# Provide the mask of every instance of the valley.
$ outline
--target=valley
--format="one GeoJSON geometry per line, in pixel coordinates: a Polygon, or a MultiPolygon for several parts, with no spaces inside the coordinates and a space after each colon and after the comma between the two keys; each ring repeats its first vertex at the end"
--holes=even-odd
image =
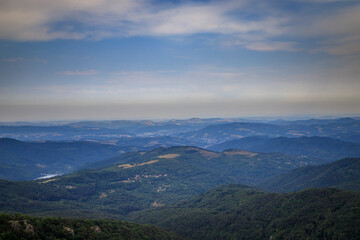
{"type": "MultiPolygon", "coordinates": [[[[5,138],[0,139],[0,156],[2,180],[0,180],[0,211],[7,214],[22,213],[32,217],[22,215],[21,219],[38,219],[62,217],[65,222],[68,218],[125,220],[145,224],[152,224],[175,233],[173,237],[178,236],[191,239],[242,239],[285,238],[328,238],[333,239],[345,237],[350,239],[358,233],[353,226],[359,222],[357,212],[360,206],[358,201],[360,152],[358,143],[343,141],[343,133],[349,133],[358,124],[358,120],[301,121],[293,122],[280,121],[276,123],[225,123],[217,119],[217,124],[212,120],[197,121],[194,128],[192,119],[189,127],[186,121],[182,121],[182,132],[160,136],[155,133],[145,136],[133,136],[105,139],[101,137],[76,141],[72,138],[65,140],[34,140],[28,141],[5,138]],[[289,131],[300,131],[300,126],[305,129],[314,128],[314,124],[321,125],[323,129],[331,129],[322,136],[309,132],[307,136],[289,136],[289,131]],[[231,131],[247,132],[250,136],[239,138],[239,134],[230,134],[231,131]],[[340,132],[334,130],[333,125],[343,125],[340,132]],[[310,219],[318,219],[311,225],[307,224],[310,219]],[[205,143],[203,133],[211,139],[205,143]],[[200,125],[204,128],[193,131],[200,125]]],[[[101,122],[71,123],[77,127],[99,127],[105,124],[101,122]]],[[[106,130],[96,131],[108,131],[119,126],[112,122],[106,123],[106,130]]],[[[3,215],[3,218],[13,218],[17,215],[3,215]]],[[[136,128],[137,134],[141,135],[140,130],[136,128]]],[[[148,121],[149,126],[155,127],[148,121]]],[[[65,233],[59,230],[60,235],[65,233]]]]}

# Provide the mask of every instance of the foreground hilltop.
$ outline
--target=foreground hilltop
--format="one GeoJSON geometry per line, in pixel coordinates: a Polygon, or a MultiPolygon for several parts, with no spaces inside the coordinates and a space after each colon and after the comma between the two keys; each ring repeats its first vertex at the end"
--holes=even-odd
{"type": "Polygon", "coordinates": [[[169,232],[165,231],[153,226],[110,220],[85,220],[75,219],[53,218],[39,218],[21,215],[0,214],[0,227],[1,231],[0,238],[1,240],[18,239],[83,239],[103,239],[124,240],[128,239],[137,240],[141,240],[145,239],[152,240],[176,240],[180,238],[169,232]]]}

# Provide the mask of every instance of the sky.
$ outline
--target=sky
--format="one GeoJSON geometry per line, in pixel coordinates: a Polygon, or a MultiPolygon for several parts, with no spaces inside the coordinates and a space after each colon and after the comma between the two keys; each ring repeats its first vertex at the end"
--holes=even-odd
{"type": "Polygon", "coordinates": [[[76,120],[97,119],[160,119],[202,117],[237,117],[309,115],[310,116],[360,114],[360,0],[235,0],[224,1],[158,0],[1,0],[0,5],[0,121],[76,120]]]}

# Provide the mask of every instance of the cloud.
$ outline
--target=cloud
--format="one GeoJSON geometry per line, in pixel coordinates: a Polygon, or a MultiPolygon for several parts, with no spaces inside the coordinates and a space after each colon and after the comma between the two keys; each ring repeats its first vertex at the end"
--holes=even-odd
{"type": "Polygon", "coordinates": [[[147,19],[148,25],[147,32],[151,35],[186,35],[202,33],[231,34],[247,33],[254,31],[264,32],[268,34],[275,34],[281,32],[280,26],[279,26],[282,20],[274,17],[266,17],[254,20],[237,18],[231,17],[230,13],[236,10],[245,12],[248,4],[244,1],[226,1],[221,3],[199,4],[188,4],[182,5],[151,14],[151,18],[147,19]]]}
{"type": "Polygon", "coordinates": [[[94,70],[89,70],[81,71],[77,70],[75,71],[66,71],[58,73],[58,74],[62,75],[73,76],[87,76],[94,75],[98,74],[98,72],[94,70]]]}
{"type": "Polygon", "coordinates": [[[49,0],[35,0],[30,2],[25,0],[8,0],[0,2],[0,38],[21,41],[39,41],[58,39],[81,39],[89,37],[91,33],[87,25],[82,32],[75,28],[76,24],[87,23],[94,28],[94,24],[105,26],[109,24],[109,20],[113,18],[113,22],[120,20],[126,20],[126,15],[142,1],[133,0],[123,0],[119,1],[113,0],[85,0],[75,1],[67,0],[61,1],[49,0]]]}
{"type": "Polygon", "coordinates": [[[39,62],[45,64],[49,63],[47,61],[47,60],[42,59],[38,58],[33,58],[35,59],[29,59],[32,61],[39,62]]]}
{"type": "Polygon", "coordinates": [[[331,37],[342,36],[352,34],[358,34],[360,31],[360,4],[357,4],[346,7],[334,10],[326,14],[322,14],[311,16],[306,20],[302,22],[303,25],[294,29],[296,31],[300,31],[299,34],[305,34],[308,36],[327,36],[331,37]]]}
{"type": "Polygon", "coordinates": [[[242,76],[245,74],[241,72],[211,72],[206,75],[218,77],[224,77],[226,78],[231,77],[235,77],[242,76]]]}
{"type": "Polygon", "coordinates": [[[260,51],[296,51],[295,46],[294,48],[295,43],[293,42],[274,42],[270,41],[268,42],[254,42],[246,44],[245,45],[246,48],[251,50],[260,51]]]}
{"type": "Polygon", "coordinates": [[[360,53],[360,35],[355,35],[353,36],[335,39],[330,41],[325,41],[321,44],[324,45],[324,46],[316,50],[317,51],[325,52],[334,55],[350,56],[351,55],[359,55],[360,53]]]}
{"type": "Polygon", "coordinates": [[[302,41],[310,40],[319,45],[315,48],[329,54],[342,55],[350,54],[354,51],[358,53],[356,34],[360,32],[360,4],[353,1],[329,0],[294,0],[290,4],[296,4],[300,2],[308,7],[318,8],[319,11],[307,11],[300,7],[290,11],[282,9],[275,1],[247,0],[235,0],[202,2],[182,1],[175,3],[155,2],[148,0],[82,0],[76,1],[66,0],[60,1],[50,0],[35,0],[30,2],[26,0],[5,0],[0,3],[0,39],[20,41],[49,41],[59,39],[86,39],[99,40],[109,38],[120,38],[132,36],[154,36],[158,37],[189,36],[197,34],[212,34],[218,36],[226,36],[227,41],[219,45],[238,46],[257,51],[296,51],[297,44],[292,39],[296,38],[302,41]],[[333,4],[324,4],[337,1],[335,8],[333,4]],[[315,5],[311,3],[325,3],[315,5]]]}
{"type": "Polygon", "coordinates": [[[228,1],[204,3],[158,4],[153,4],[149,1],[141,0],[125,0],[119,1],[113,0],[69,1],[71,0],[59,1],[37,0],[30,3],[25,0],[7,0],[0,4],[0,38],[20,41],[37,40],[44,41],[56,39],[82,39],[86,38],[99,39],[111,37],[121,37],[139,35],[166,36],[171,35],[188,35],[202,33],[231,34],[257,31],[272,34],[281,32],[279,25],[280,19],[270,16],[252,20],[235,18],[229,14],[235,10],[246,10],[247,1],[228,1]]]}
{"type": "Polygon", "coordinates": [[[356,3],[345,7],[333,9],[328,12],[308,16],[306,20],[298,20],[298,21],[291,30],[289,30],[288,34],[298,37],[310,39],[316,43],[315,51],[320,51],[335,55],[348,55],[359,54],[360,46],[359,48],[360,28],[360,4],[356,3]]]}

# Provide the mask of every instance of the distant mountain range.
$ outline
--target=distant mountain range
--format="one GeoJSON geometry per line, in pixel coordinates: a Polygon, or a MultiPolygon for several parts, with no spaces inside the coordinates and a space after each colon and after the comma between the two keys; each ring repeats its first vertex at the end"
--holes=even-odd
{"type": "Polygon", "coordinates": [[[179,134],[178,137],[201,143],[209,147],[209,146],[236,139],[253,136],[261,136],[274,138],[275,137],[300,137],[309,136],[307,137],[315,136],[330,137],[336,139],[358,143],[360,143],[360,121],[358,120],[342,122],[344,121],[336,121],[326,122],[323,124],[276,124],[260,123],[238,122],[214,125],[195,131],[179,134]]]}
{"type": "Polygon", "coordinates": [[[163,207],[133,213],[126,219],[137,222],[154,224],[173,231],[190,239],[246,239],[250,240],[259,239],[357,239],[360,235],[360,193],[335,189],[311,189],[296,193],[279,194],[263,192],[253,188],[241,185],[228,185],[218,187],[190,200],[163,207]]]}
{"type": "Polygon", "coordinates": [[[59,141],[68,140],[104,140],[120,138],[125,137],[130,137],[134,135],[122,129],[94,128],[84,128],[73,126],[0,126],[0,137],[5,138],[11,138],[19,140],[27,141],[42,140],[55,140],[59,141]]]}
{"type": "Polygon", "coordinates": [[[360,158],[349,158],[319,166],[315,166],[300,168],[273,177],[265,181],[261,186],[272,191],[285,192],[297,191],[309,188],[317,188],[334,187],[344,189],[360,191],[360,158]]]}
{"type": "Polygon", "coordinates": [[[37,140],[109,140],[121,138],[138,137],[171,136],[184,132],[193,131],[212,125],[238,121],[235,119],[224,119],[218,118],[210,119],[206,119],[192,118],[194,119],[182,120],[158,121],[141,120],[137,121],[122,120],[110,121],[89,121],[65,123],[57,125],[47,124],[29,125],[7,124],[0,126],[0,137],[12,138],[20,140],[32,141],[37,140]]]}
{"type": "Polygon", "coordinates": [[[360,157],[360,144],[352,143],[326,137],[308,137],[292,138],[282,137],[272,138],[256,136],[233,140],[209,147],[210,150],[221,151],[228,149],[240,149],[255,152],[277,152],[295,156],[309,156],[324,159],[330,161],[332,161],[348,157],[360,157]]]}
{"type": "Polygon", "coordinates": [[[31,125],[25,126],[17,124],[6,124],[0,127],[0,137],[4,137],[27,141],[40,140],[113,140],[122,138],[139,137],[149,137],[170,136],[180,138],[194,143],[201,147],[208,146],[243,137],[255,136],[280,137],[323,136],[353,142],[360,143],[360,120],[351,118],[329,119],[314,119],[294,121],[290,121],[278,120],[270,122],[240,119],[226,119],[218,118],[208,119],[192,118],[194,119],[162,121],[151,121],[147,120],[137,121],[120,120],[112,121],[89,121],[65,123],[60,123],[56,127],[55,123],[31,125]]]}
{"type": "Polygon", "coordinates": [[[359,119],[360,118],[355,119],[355,118],[346,117],[344,118],[324,119],[315,119],[295,120],[290,120],[292,121],[279,119],[277,120],[269,121],[268,123],[272,124],[285,125],[318,125],[337,124],[343,124],[356,123],[359,119]]]}

